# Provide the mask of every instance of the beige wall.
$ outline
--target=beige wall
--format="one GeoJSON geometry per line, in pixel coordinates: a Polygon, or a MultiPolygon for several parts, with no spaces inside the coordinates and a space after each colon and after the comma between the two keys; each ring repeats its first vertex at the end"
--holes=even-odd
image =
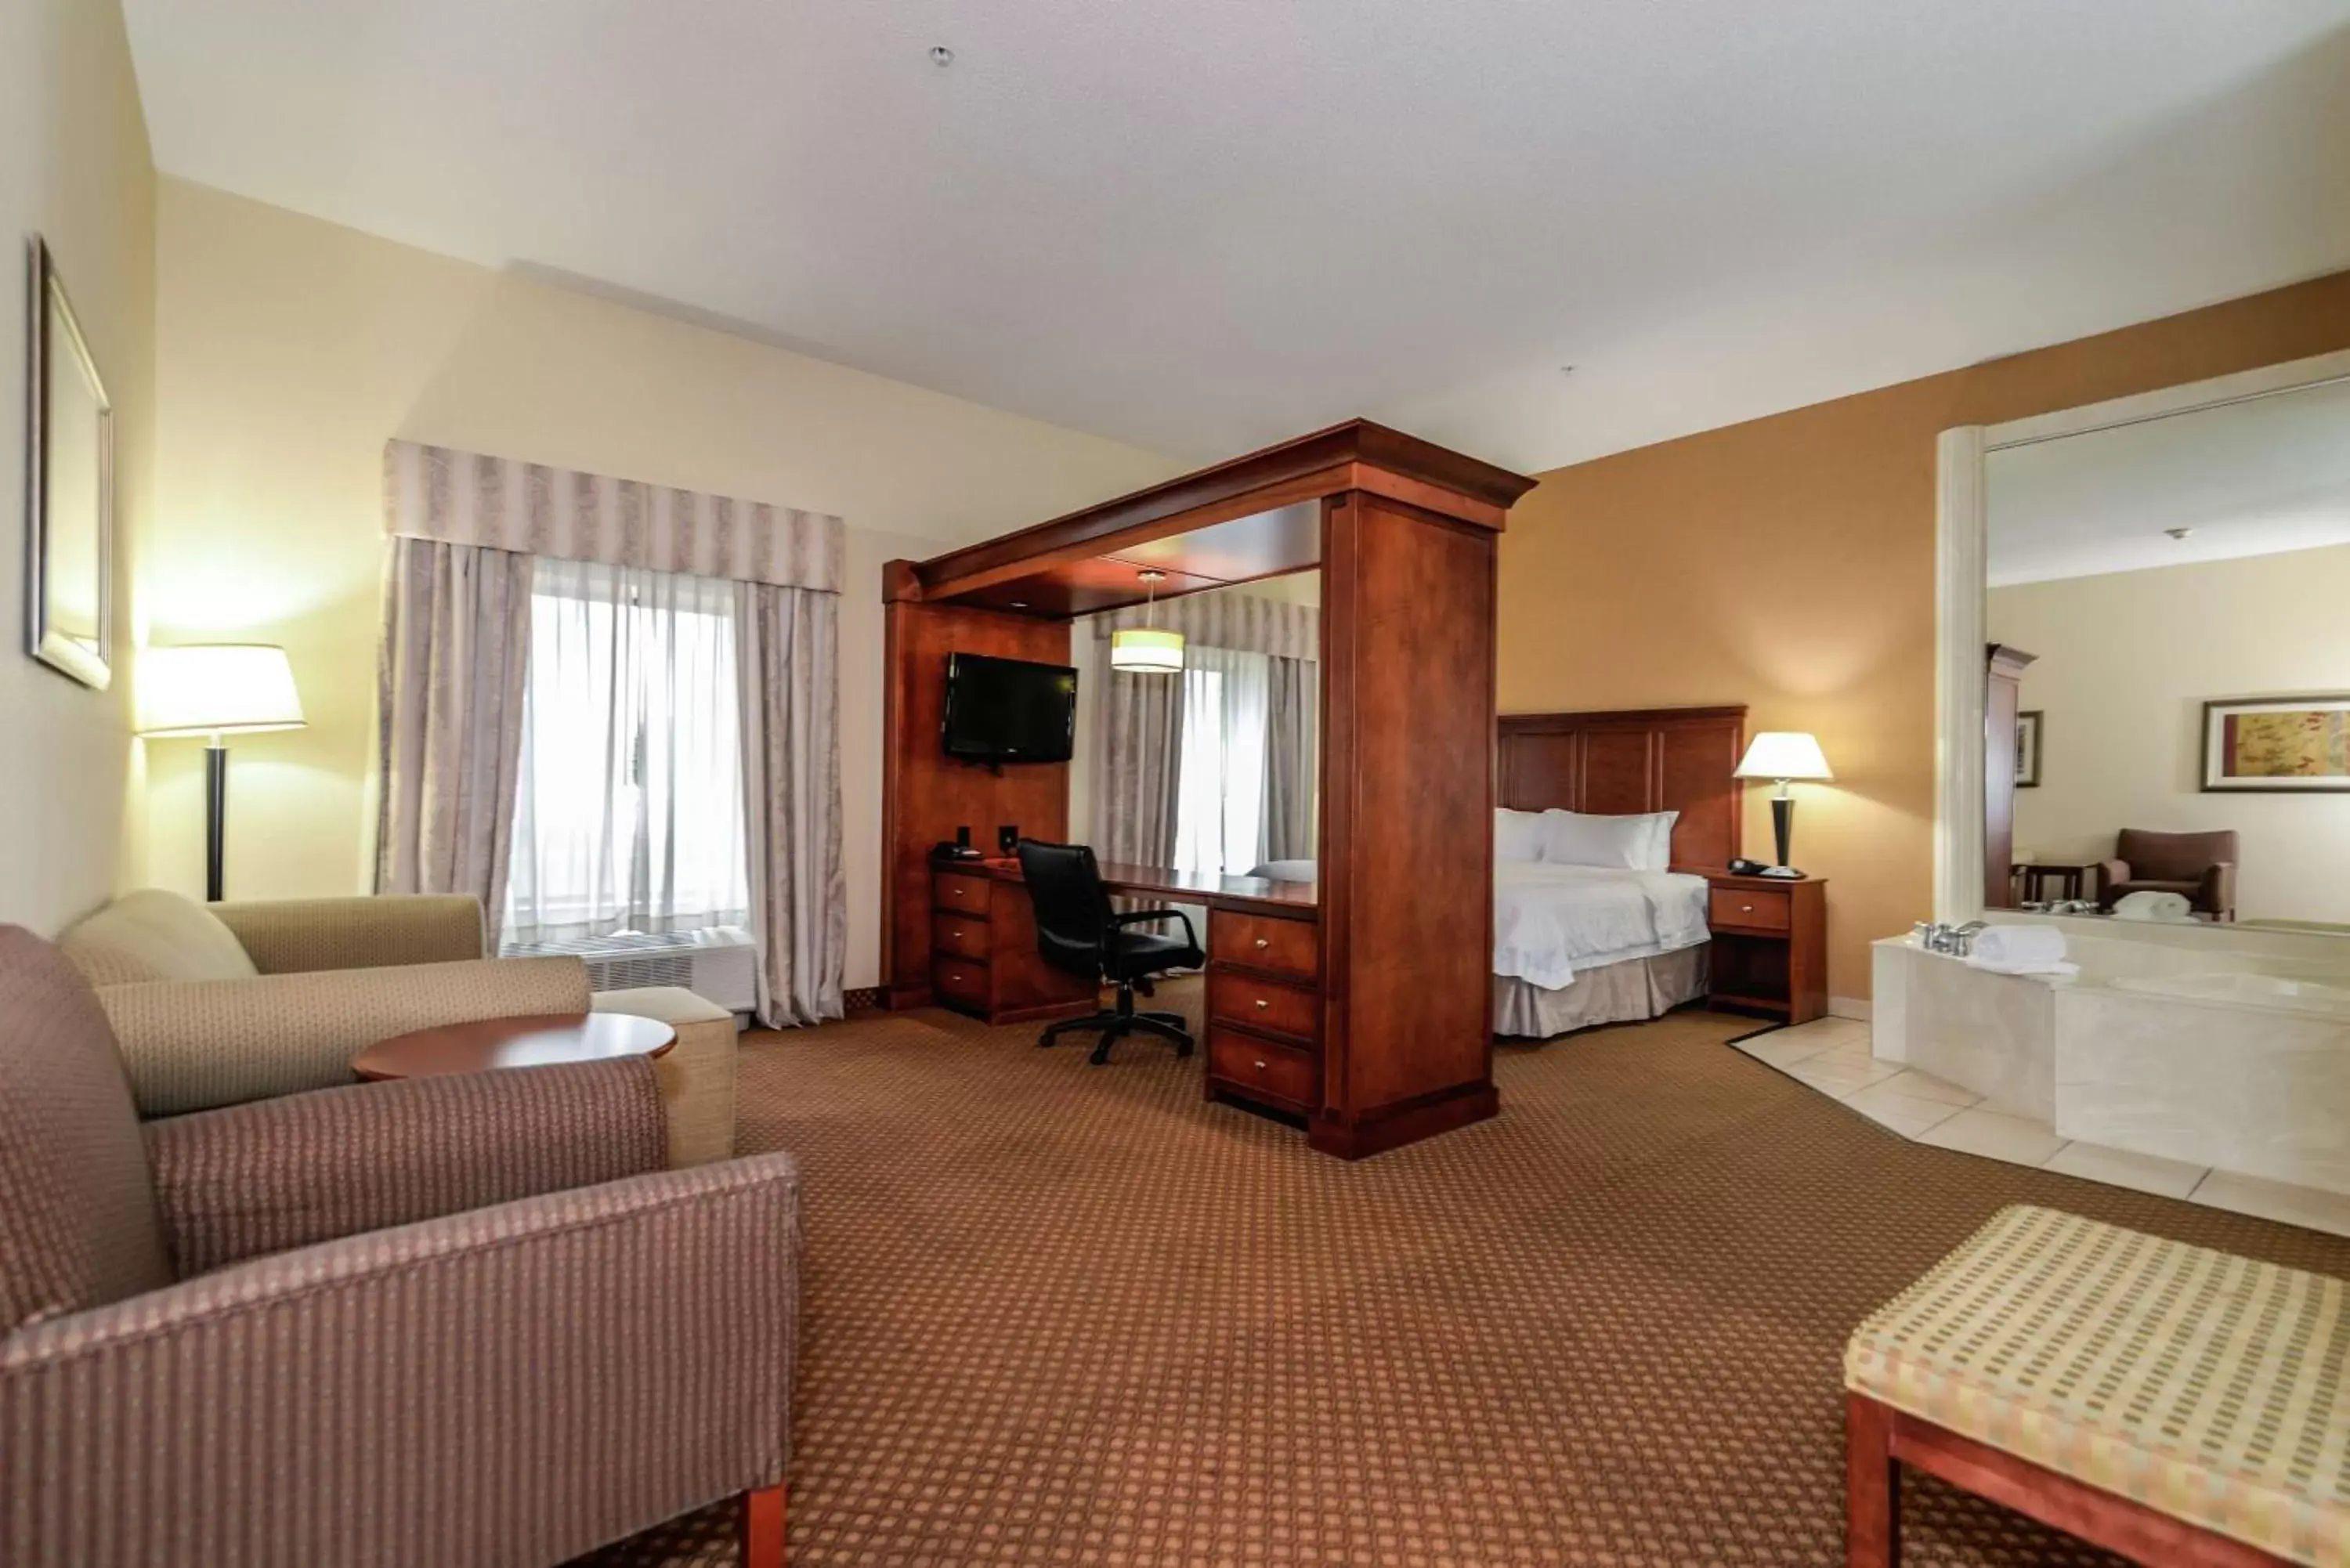
{"type": "Polygon", "coordinates": [[[0,555],[0,607],[10,631],[0,649],[0,711],[8,738],[0,773],[0,919],[49,934],[104,900],[129,873],[120,848],[128,835],[134,859],[140,847],[128,788],[133,749],[129,732],[130,683],[121,668],[140,608],[131,588],[132,567],[146,527],[152,437],[154,177],[120,13],[113,0],[11,0],[0,8],[0,231],[8,240],[5,303],[0,306],[0,510],[9,520],[0,555]],[[117,680],[107,692],[91,691],[24,655],[25,553],[20,533],[25,475],[25,240],[38,233],[50,246],[114,406],[117,451],[117,680]]]}
{"type": "Polygon", "coordinates": [[[2241,834],[2238,916],[2350,921],[2350,794],[2205,794],[2199,789],[2202,701],[2223,697],[2350,692],[2350,545],[2014,586],[1988,594],[1988,635],[2036,656],[2022,680],[2022,707],[2043,711],[2042,786],[2016,792],[2016,846],[2046,858],[2101,859],[2112,853],[2116,830],[2126,826],[2176,832],[2232,827],[2241,834]]]}
{"type": "MultiPolygon", "coordinates": [[[[879,567],[889,557],[922,556],[1162,478],[1176,467],[1158,456],[616,304],[410,248],[207,189],[166,179],[159,201],[157,528],[145,570],[156,642],[248,639],[286,645],[312,724],[304,732],[249,736],[234,744],[229,869],[231,896],[274,897],[356,891],[369,885],[370,730],[380,605],[381,451],[391,436],[839,514],[851,524],[842,628],[843,768],[851,904],[849,985],[871,984],[877,965],[881,623],[879,567]]],[[[152,745],[148,875],[157,884],[195,891],[202,884],[200,745],[183,741],[152,745]]]]}
{"type": "MultiPolygon", "coordinates": [[[[1868,992],[1868,942],[1929,914],[1935,741],[1933,692],[1935,436],[1944,427],[2008,420],[2350,347],[2350,273],[2210,308],[1552,472],[1513,512],[1500,556],[1500,699],[1504,712],[1746,701],[1752,727],[1814,731],[1839,778],[1834,785],[1799,786],[1794,859],[1828,878],[1831,992],[1856,999],[1868,992]]],[[[1748,794],[1747,845],[1769,845],[1767,784],[1748,794]]]]}

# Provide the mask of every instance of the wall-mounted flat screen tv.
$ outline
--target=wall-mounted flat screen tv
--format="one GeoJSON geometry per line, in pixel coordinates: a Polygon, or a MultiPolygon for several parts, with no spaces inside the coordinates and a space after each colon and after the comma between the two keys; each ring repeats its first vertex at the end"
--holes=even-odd
{"type": "Polygon", "coordinates": [[[984,763],[1066,762],[1072,755],[1077,672],[1075,668],[957,652],[949,655],[943,730],[944,750],[949,756],[984,763]]]}

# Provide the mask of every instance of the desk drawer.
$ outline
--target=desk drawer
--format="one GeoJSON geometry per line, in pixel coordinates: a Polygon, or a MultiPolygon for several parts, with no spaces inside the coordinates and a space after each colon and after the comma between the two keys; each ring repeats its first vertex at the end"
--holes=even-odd
{"type": "Polygon", "coordinates": [[[1318,1102],[1319,1057],[1316,1052],[1255,1037],[1211,1024],[1209,1041],[1209,1072],[1211,1077],[1248,1096],[1277,1101],[1303,1112],[1311,1110],[1318,1102]]]}
{"type": "Polygon", "coordinates": [[[1317,1039],[1321,1002],[1315,992],[1226,970],[1211,969],[1208,979],[1210,1017],[1309,1040],[1317,1039]]]}
{"type": "Polygon", "coordinates": [[[990,1006],[990,969],[984,962],[941,955],[932,960],[933,988],[941,999],[984,1010],[990,1006]]]}
{"type": "Polygon", "coordinates": [[[938,912],[933,915],[933,947],[938,952],[984,961],[991,956],[991,928],[987,921],[951,912],[938,912]]]}
{"type": "Polygon", "coordinates": [[[1218,961],[1280,972],[1310,981],[1318,977],[1318,927],[1314,921],[1276,919],[1215,910],[1210,914],[1210,956],[1218,961]]]}
{"type": "Polygon", "coordinates": [[[987,918],[989,908],[990,882],[987,878],[956,874],[940,873],[933,877],[934,910],[951,911],[983,919],[987,918]]]}
{"type": "Polygon", "coordinates": [[[1783,890],[1717,887],[1711,888],[1709,903],[1709,926],[1715,929],[1785,933],[1791,927],[1790,896],[1783,890]]]}

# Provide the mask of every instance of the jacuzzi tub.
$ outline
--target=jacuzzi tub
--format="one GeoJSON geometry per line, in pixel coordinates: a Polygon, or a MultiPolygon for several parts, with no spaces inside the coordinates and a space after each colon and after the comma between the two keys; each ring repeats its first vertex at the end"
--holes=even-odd
{"type": "Polygon", "coordinates": [[[2049,1125],[2058,1137],[2347,1195],[2350,1189],[2350,973],[2330,939],[2302,953],[2272,950],[2208,929],[2191,945],[2112,929],[2067,930],[2076,977],[2018,977],[1990,973],[1898,938],[1876,944],[1875,1054],[1972,1089],[1991,1107],[2049,1125]]]}
{"type": "Polygon", "coordinates": [[[2350,1016],[2350,988],[2247,971],[2162,976],[2116,976],[2108,982],[2117,989],[2219,1003],[2315,1012],[2335,1016],[2350,1016]]]}

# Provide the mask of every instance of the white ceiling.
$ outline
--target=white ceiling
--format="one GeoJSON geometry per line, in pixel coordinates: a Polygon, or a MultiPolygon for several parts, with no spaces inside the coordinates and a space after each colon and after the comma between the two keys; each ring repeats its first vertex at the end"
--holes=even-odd
{"type": "Polygon", "coordinates": [[[1544,467],[2189,307],[2350,265],[2350,0],[126,0],[157,163],[164,171],[449,254],[593,284],[861,368],[1186,457],[1217,457],[1363,412],[1524,470],[1544,467]]]}
{"type": "Polygon", "coordinates": [[[1986,461],[1989,542],[1988,579],[1992,587],[2350,544],[2350,383],[2337,383],[1992,452],[1986,461]],[[2193,530],[2186,540],[2172,540],[2164,531],[2178,526],[2193,530]]]}

